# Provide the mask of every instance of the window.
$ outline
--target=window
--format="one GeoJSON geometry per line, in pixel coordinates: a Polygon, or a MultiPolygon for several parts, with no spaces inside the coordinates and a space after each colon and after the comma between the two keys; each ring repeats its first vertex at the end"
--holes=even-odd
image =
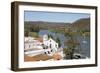
{"type": "Polygon", "coordinates": [[[51,49],[51,45],[50,43],[50,47],[51,49]]]}
{"type": "Polygon", "coordinates": [[[47,53],[45,52],[44,52],[45,54],[47,53]]]}
{"type": "Polygon", "coordinates": [[[58,46],[56,45],[55,45],[56,47],[58,46]]]}
{"type": "Polygon", "coordinates": [[[51,51],[52,53],[52,50],[51,51]]]}
{"type": "Polygon", "coordinates": [[[47,45],[45,49],[48,49],[48,47],[47,45]]]}
{"type": "Polygon", "coordinates": [[[48,53],[49,54],[50,54],[49,50],[48,53]]]}
{"type": "Polygon", "coordinates": [[[29,47],[30,49],[30,44],[29,47]]]}
{"type": "Polygon", "coordinates": [[[45,47],[42,48],[45,49],[45,47]]]}

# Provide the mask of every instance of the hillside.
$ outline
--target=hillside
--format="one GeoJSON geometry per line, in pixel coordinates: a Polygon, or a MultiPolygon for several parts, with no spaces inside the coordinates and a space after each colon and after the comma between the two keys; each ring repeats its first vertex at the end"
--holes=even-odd
{"type": "Polygon", "coordinates": [[[62,28],[66,26],[68,26],[71,24],[69,23],[62,23],[54,22],[50,22],[38,21],[28,21],[26,22],[27,21],[24,22],[25,24],[26,29],[28,27],[36,27],[37,26],[41,29],[53,29],[62,27],[62,28]],[[67,25],[67,24],[68,24],[69,25],[67,25]]]}
{"type": "Polygon", "coordinates": [[[81,30],[90,30],[90,18],[82,18],[84,19],[80,19],[76,21],[72,24],[72,28],[78,29],[81,30]]]}
{"type": "Polygon", "coordinates": [[[25,23],[25,29],[27,29],[28,27],[28,29],[32,28],[39,29],[48,29],[57,30],[55,29],[60,30],[60,28],[63,32],[64,29],[67,29],[67,27],[72,27],[70,28],[74,30],[78,30],[81,31],[79,30],[85,31],[83,30],[90,31],[90,18],[83,18],[81,19],[80,19],[76,21],[71,24],[72,23],[63,23],[55,22],[51,22],[37,21],[27,21],[23,22],[25,23]]]}

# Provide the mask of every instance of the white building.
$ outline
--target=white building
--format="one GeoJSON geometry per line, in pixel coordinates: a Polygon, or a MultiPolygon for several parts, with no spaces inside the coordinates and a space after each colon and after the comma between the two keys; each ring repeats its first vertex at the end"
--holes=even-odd
{"type": "Polygon", "coordinates": [[[48,35],[44,35],[43,38],[44,50],[45,48],[44,53],[51,56],[56,52],[57,52],[58,47],[58,43],[51,38],[48,38],[48,35]]]}
{"type": "Polygon", "coordinates": [[[44,53],[44,50],[42,46],[43,42],[41,42],[35,38],[31,37],[25,37],[24,46],[24,50],[26,55],[31,56],[33,56],[44,53]]]}
{"type": "Polygon", "coordinates": [[[25,37],[24,46],[24,48],[25,50],[30,49],[38,48],[39,49],[43,49],[42,45],[43,43],[38,40],[34,39],[36,38],[30,37],[25,37]]]}
{"type": "Polygon", "coordinates": [[[55,53],[57,52],[58,47],[58,43],[51,38],[48,38],[48,35],[44,35],[41,42],[40,39],[38,39],[31,37],[25,37],[24,47],[25,53],[26,55],[33,56],[40,54],[46,54],[50,56],[51,56],[55,53]]]}

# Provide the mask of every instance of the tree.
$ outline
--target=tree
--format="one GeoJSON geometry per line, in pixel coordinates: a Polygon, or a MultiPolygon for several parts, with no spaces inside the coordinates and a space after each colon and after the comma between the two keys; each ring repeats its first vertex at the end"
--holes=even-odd
{"type": "Polygon", "coordinates": [[[68,48],[64,48],[63,51],[63,52],[65,55],[65,59],[71,59],[72,57],[72,49],[68,48]]]}
{"type": "Polygon", "coordinates": [[[39,25],[33,25],[35,26],[30,26],[30,32],[39,32],[40,28],[39,29],[39,25]]]}
{"type": "Polygon", "coordinates": [[[53,36],[50,34],[48,34],[48,38],[52,38],[53,40],[53,36]]]}
{"type": "Polygon", "coordinates": [[[28,37],[29,35],[29,29],[27,28],[25,28],[24,32],[24,36],[28,37]]]}
{"type": "MultiPolygon", "coordinates": [[[[66,42],[65,43],[67,44],[67,48],[64,49],[64,53],[66,57],[67,59],[67,57],[71,59],[73,59],[74,54],[76,49],[74,49],[78,46],[80,46],[80,44],[77,40],[71,39],[70,39],[66,42]]],[[[78,47],[78,49],[79,49],[79,48],[78,47]]]]}
{"type": "Polygon", "coordinates": [[[67,49],[64,49],[64,53],[65,53],[67,59],[68,54],[71,60],[72,59],[73,59],[74,54],[75,50],[76,47],[79,46],[80,46],[80,44],[76,38],[75,37],[77,33],[78,32],[74,32],[74,30],[70,29],[72,28],[68,29],[68,32],[65,34],[70,38],[64,43],[67,45],[67,49]]]}
{"type": "Polygon", "coordinates": [[[59,38],[57,36],[56,41],[57,42],[59,47],[61,47],[61,42],[59,38]]]}

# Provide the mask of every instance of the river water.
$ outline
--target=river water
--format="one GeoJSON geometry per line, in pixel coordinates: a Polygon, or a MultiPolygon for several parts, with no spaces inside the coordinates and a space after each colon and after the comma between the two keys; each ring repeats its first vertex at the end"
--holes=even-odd
{"type": "MultiPolygon", "coordinates": [[[[89,37],[85,37],[85,38],[81,36],[76,36],[76,38],[79,42],[81,47],[81,54],[83,54],[83,55],[88,57],[89,59],[90,57],[90,38],[89,37]]],[[[48,30],[40,30],[39,32],[39,36],[42,37],[44,36],[42,35],[48,34],[52,35],[55,40],[57,37],[60,39],[61,43],[61,47],[63,48],[68,45],[64,45],[64,42],[68,40],[68,36],[67,38],[64,34],[60,33],[58,33],[52,32],[48,30]]]]}

